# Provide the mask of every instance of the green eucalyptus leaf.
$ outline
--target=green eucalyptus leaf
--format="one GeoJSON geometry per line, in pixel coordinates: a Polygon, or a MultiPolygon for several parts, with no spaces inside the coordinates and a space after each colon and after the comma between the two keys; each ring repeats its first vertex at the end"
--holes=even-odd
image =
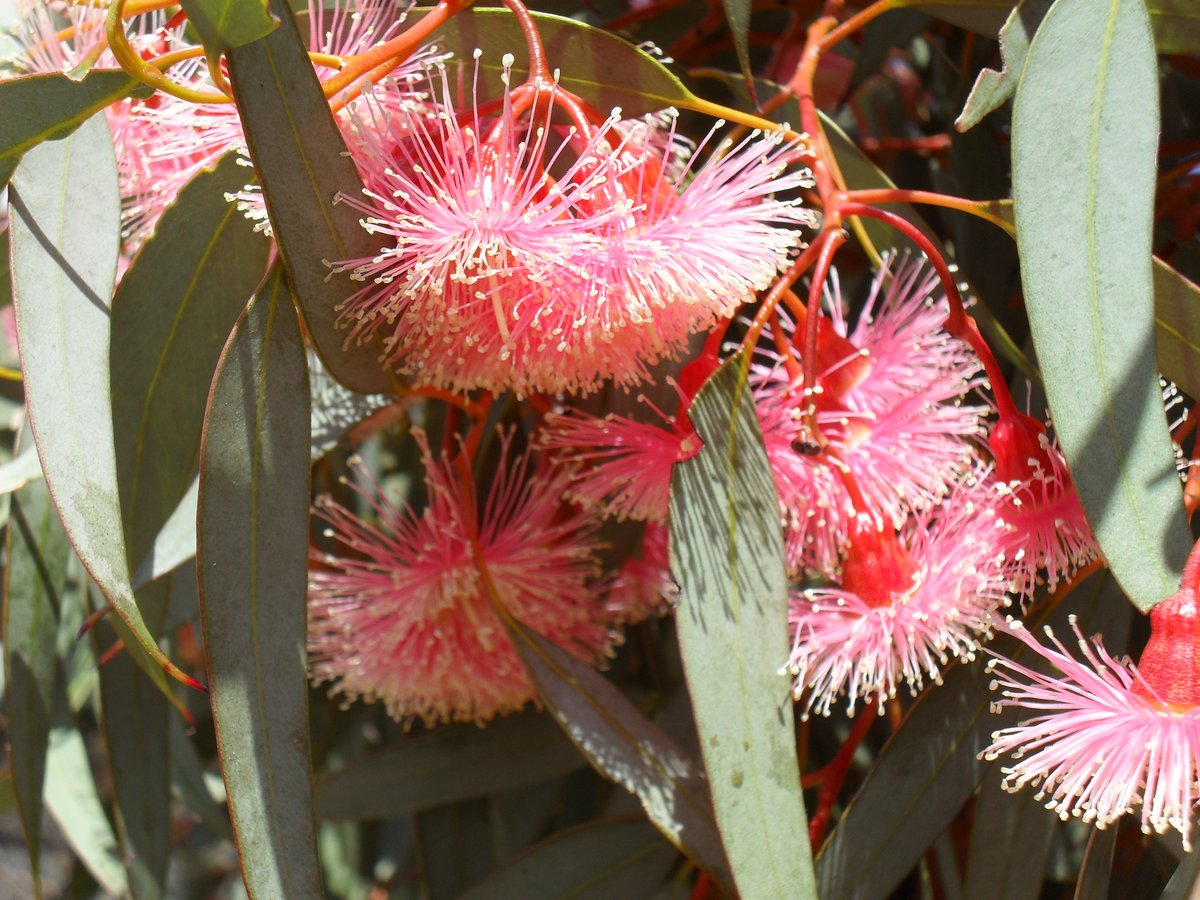
{"type": "Polygon", "coordinates": [[[1154,303],[1155,313],[1155,342],[1159,371],[1193,398],[1200,397],[1200,287],[1161,260],[1155,257],[1153,264],[1154,303]]]}
{"type": "Polygon", "coordinates": [[[716,815],[737,887],[743,897],[816,897],[816,891],[796,754],[790,682],[778,672],[787,655],[787,579],[776,492],[740,355],[725,363],[704,385],[689,408],[688,416],[705,446],[697,457],[674,466],[671,489],[671,570],[681,590],[676,621],[679,643],[716,815]]]}
{"type": "Polygon", "coordinates": [[[214,799],[206,783],[205,770],[196,749],[186,731],[182,717],[172,716],[168,723],[168,747],[170,758],[171,783],[173,791],[207,828],[217,835],[232,841],[233,837],[225,807],[214,799]]]}
{"type": "Polygon", "coordinates": [[[360,226],[358,214],[348,204],[336,202],[339,196],[359,197],[363,185],[334,119],[285,0],[270,0],[269,10],[281,20],[281,26],[265,38],[231,50],[228,55],[232,82],[251,156],[260,179],[273,232],[277,240],[308,331],[325,366],[335,378],[359,393],[385,392],[392,387],[392,377],[380,366],[378,344],[343,347],[345,335],[336,328],[337,306],[360,288],[347,274],[333,274],[326,263],[375,256],[380,245],[360,226]]]}
{"type": "Polygon", "coordinates": [[[1200,854],[1192,853],[1185,854],[1160,896],[1160,900],[1193,900],[1196,895],[1196,888],[1200,880],[1200,854]]]}
{"type": "Polygon", "coordinates": [[[7,537],[4,594],[3,644],[9,768],[29,854],[35,891],[40,895],[40,847],[43,791],[50,731],[56,698],[61,690],[57,639],[59,611],[66,586],[70,547],[44,481],[36,481],[19,490],[13,498],[7,537]]]}
{"type": "MultiPolygon", "coordinates": [[[[674,106],[687,106],[696,99],[673,73],[654,57],[617,36],[572,19],[540,13],[533,14],[550,68],[558,71],[558,83],[587,102],[606,117],[613,108],[620,108],[624,117],[635,117],[674,106]]],[[[484,51],[477,62],[481,73],[479,101],[499,97],[502,91],[503,57],[508,53],[515,55],[511,83],[516,86],[529,76],[525,38],[516,17],[507,9],[472,8],[459,13],[435,33],[434,43],[442,50],[452,52],[456,59],[470,66],[477,49],[484,51]]]]}
{"type": "Polygon", "coordinates": [[[1045,18],[1030,49],[1016,97],[1013,121],[1013,196],[1026,305],[1055,428],[1094,533],[1115,577],[1133,602],[1144,612],[1175,591],[1192,544],[1159,388],[1155,350],[1151,241],[1159,123],[1157,63],[1143,0],[1058,0],[1045,18]]]}
{"type": "Polygon", "coordinates": [[[251,898],[284,897],[294,900],[321,896],[313,814],[305,658],[309,485],[309,389],[303,341],[282,268],[277,269],[237,325],[221,357],[206,413],[200,465],[197,568],[200,582],[200,605],[209,665],[211,698],[219,749],[245,884],[251,898]]]}
{"type": "MultiPolygon", "coordinates": [[[[1192,0],[1146,0],[1144,7],[1148,10],[1157,52],[1165,54],[1178,53],[1195,55],[1200,47],[1200,10],[1192,0]]],[[[952,24],[992,37],[997,36],[1008,19],[1013,6],[1013,0],[936,0],[936,2],[919,2],[917,8],[952,24]]]]}
{"type": "MultiPolygon", "coordinates": [[[[979,759],[994,731],[1016,723],[1019,711],[1011,706],[997,715],[989,713],[992,677],[981,658],[967,664],[955,663],[942,671],[942,683],[922,693],[907,714],[902,725],[877,755],[874,765],[818,854],[816,866],[821,899],[887,897],[943,832],[990,770],[1003,764],[979,759]]],[[[1101,572],[1084,582],[1062,604],[1051,621],[1059,635],[1069,633],[1068,615],[1075,614],[1084,633],[1103,632],[1107,649],[1116,654],[1124,650],[1130,614],[1128,605],[1108,573],[1101,572]]],[[[991,644],[988,651],[1042,669],[1049,669],[1015,638],[1002,635],[991,644]]],[[[1044,816],[1055,818],[1052,811],[1040,810],[1044,816]]]]}
{"type": "Polygon", "coordinates": [[[1090,833],[1077,880],[1074,896],[1075,900],[1088,900],[1109,896],[1109,884],[1119,827],[1111,827],[1103,829],[1093,828],[1090,833]]]}
{"type": "Polygon", "coordinates": [[[44,802],[76,855],[99,885],[112,896],[124,896],[129,892],[125,869],[121,862],[118,842],[100,799],[83,735],[67,716],[59,716],[51,733],[47,760],[44,802]]]}
{"type": "Polygon", "coordinates": [[[36,479],[42,479],[41,465],[34,445],[31,440],[14,458],[0,465],[0,494],[7,494],[16,491],[36,479]]]}
{"type": "Polygon", "coordinates": [[[558,833],[530,849],[463,895],[463,900],[503,900],[514,897],[566,897],[596,900],[644,895],[664,877],[677,857],[674,849],[644,817],[609,819],[591,822],[558,833]]]}
{"type": "Polygon", "coordinates": [[[279,27],[279,20],[269,15],[267,0],[180,0],[180,4],[187,16],[189,23],[195,27],[206,49],[219,54],[230,48],[241,46],[266,36],[279,27]]]}
{"type": "Polygon", "coordinates": [[[66,137],[100,110],[127,97],[136,91],[144,96],[147,92],[137,81],[123,71],[96,69],[77,81],[64,74],[41,74],[21,76],[0,80],[0,107],[8,111],[0,120],[0,186],[8,182],[24,154],[40,143],[66,137]]]}
{"type": "Polygon", "coordinates": [[[758,105],[749,48],[749,32],[752,8],[752,0],[722,0],[722,6],[733,42],[736,56],[753,104],[758,105]]]}
{"type": "Polygon", "coordinates": [[[478,798],[417,813],[415,820],[419,863],[424,881],[422,894],[432,900],[456,900],[473,884],[483,879],[496,866],[495,838],[490,805],[486,799],[478,798]]]}
{"type": "MultiPolygon", "coordinates": [[[[171,843],[171,801],[169,786],[168,724],[173,711],[157,686],[152,683],[128,654],[120,653],[108,660],[99,670],[103,728],[112,775],[118,831],[127,870],[130,892],[134,900],[156,900],[167,896],[167,869],[171,843]]],[[[112,631],[106,626],[96,626],[94,637],[101,640],[112,631]]],[[[158,593],[170,587],[163,583],[150,589],[158,593]]],[[[165,598],[152,598],[151,603],[165,606],[165,598]]]]}
{"type": "Polygon", "coordinates": [[[501,718],[484,729],[471,725],[448,725],[401,741],[321,776],[316,783],[316,807],[318,816],[325,819],[380,819],[517,789],[560,777],[584,766],[586,762],[550,715],[529,711],[501,718]]]}
{"type": "Polygon", "coordinates": [[[146,242],[120,284],[113,301],[110,373],[117,470],[130,566],[140,564],[193,480],[205,404],[219,354],[234,324],[265,273],[270,244],[225,196],[243,188],[247,174],[232,152],[188,183],[160,220],[154,235],[146,242]]]}
{"type": "Polygon", "coordinates": [[[510,636],[539,690],[542,701],[583,754],[599,772],[638,797],[648,817],[664,836],[724,886],[732,884],[704,777],[695,762],[598,672],[515,620],[505,620],[510,636]]]}
{"type": "Polygon", "coordinates": [[[994,766],[981,785],[972,822],[965,878],[964,895],[975,900],[1024,900],[1039,893],[1045,877],[1046,861],[1059,819],[1035,798],[1032,791],[1006,792],[1001,788],[1001,772],[994,766]]]}
{"type": "Polygon", "coordinates": [[[146,626],[131,587],[120,511],[109,389],[110,300],[115,277],[120,237],[120,204],[111,136],[103,117],[97,115],[64,140],[42,144],[27,153],[10,186],[10,203],[14,301],[28,410],[46,481],[75,551],[127,627],[129,636],[159,665],[187,684],[196,684],[168,660],[146,626]]]}
{"type": "Polygon", "coordinates": [[[134,573],[133,584],[135,589],[139,589],[173,570],[196,555],[196,515],[198,500],[199,478],[194,476],[175,509],[170,515],[134,573]]]}
{"type": "Polygon", "coordinates": [[[974,127],[987,115],[1000,107],[1014,95],[1029,46],[1037,29],[1049,8],[1053,0],[1022,0],[1013,9],[999,33],[1000,48],[1003,62],[1001,72],[985,68],[979,74],[961,113],[954,123],[957,131],[964,132],[974,127]]]}

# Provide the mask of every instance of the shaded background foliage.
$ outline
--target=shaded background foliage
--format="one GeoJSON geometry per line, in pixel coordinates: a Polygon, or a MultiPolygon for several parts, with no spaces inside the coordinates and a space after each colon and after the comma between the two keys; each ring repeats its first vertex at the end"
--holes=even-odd
{"type": "MultiPolygon", "coordinates": [[[[294,650],[304,622],[279,585],[299,564],[264,575],[262,596],[228,587],[250,545],[279,543],[274,562],[305,551],[304,369],[308,364],[279,270],[265,279],[267,243],[223,201],[243,176],[231,156],[195,180],[173,210],[188,240],[156,260],[166,241],[150,243],[138,268],[160,286],[190,251],[198,301],[158,311],[134,277],[123,282],[108,314],[71,278],[29,316],[57,316],[74,328],[70,370],[41,372],[80,405],[41,413],[87,436],[60,465],[96,476],[77,522],[60,523],[23,426],[22,384],[0,380],[5,533],[6,667],[3,872],[16,895],[33,891],[18,822],[23,821],[45,896],[238,897],[243,889],[208,696],[169,683],[133,636],[141,630],[189,674],[205,673],[204,635],[235,661],[260,652],[266,702],[248,712],[217,691],[213,698],[226,737],[282,753],[231,777],[253,799],[239,824],[243,861],[258,896],[422,897],[709,896],[736,881],[744,896],[808,895],[808,877],[821,897],[1185,896],[1197,872],[1174,838],[1145,838],[1132,822],[1101,832],[1055,818],[1029,794],[1002,794],[997,765],[976,758],[997,727],[982,661],[948,666],[941,686],[903,703],[903,720],[873,720],[836,797],[807,790],[804,806],[833,814],[810,871],[804,812],[781,803],[728,815],[715,788],[721,847],[701,772],[722,770],[702,753],[696,730],[722,727],[714,690],[686,686],[680,652],[721,659],[760,640],[754,629],[711,642],[666,617],[633,627],[605,675],[595,675],[513,621],[511,632],[542,691],[546,710],[521,712],[485,727],[398,725],[377,705],[344,703],[302,685],[294,650]],[[252,454],[235,445],[255,414],[291,453],[287,489],[258,482],[252,454]],[[244,535],[229,525],[244,482],[256,485],[270,529],[244,535]],[[790,856],[794,870],[749,886],[745,854],[790,856]],[[195,577],[197,463],[203,480],[198,541],[234,570],[195,577]],[[129,491],[143,465],[156,471],[143,520],[129,491]],[[281,362],[283,386],[265,395],[253,377],[267,358],[281,362]],[[161,361],[175,374],[163,395],[136,374],[161,361]],[[79,640],[75,632],[108,602],[121,613],[79,640]],[[184,362],[172,362],[170,335],[185,315],[204,315],[184,325],[184,362]],[[729,835],[753,820],[767,829],[748,851],[729,835]],[[208,406],[206,451],[199,450],[199,416],[170,417],[208,406]],[[224,609],[208,598],[245,596],[262,605],[224,609]],[[264,644],[255,645],[242,614],[261,617],[264,644]],[[144,460],[139,426],[162,432],[144,460]],[[100,540],[84,567],[71,547],[100,540]],[[112,407],[83,399],[106,395],[111,352],[112,407]],[[260,788],[278,775],[284,799],[260,788]],[[196,270],[217,246],[220,266],[196,270]]],[[[1055,67],[1028,45],[1049,4],[961,1],[896,8],[826,55],[815,82],[831,140],[851,187],[896,186],[986,200],[1009,222],[1022,123],[1010,100],[1024,66],[1048,66],[1041,83],[1055,87],[1055,67]],[[971,95],[982,68],[1004,72],[971,95]]],[[[531,4],[658,48],[625,71],[612,68],[607,36],[546,23],[547,44],[568,40],[564,83],[636,112],[699,95],[746,109],[771,97],[794,68],[805,25],[821,11],[821,3],[666,2],[633,14],[618,0],[531,4]]],[[[1023,294],[1017,242],[994,225],[948,210],[902,208],[952,256],[979,299],[975,312],[1016,386],[1042,391],[1031,342],[1031,319],[1059,423],[1082,409],[1069,457],[1095,473],[1091,511],[1106,551],[1128,539],[1134,559],[1113,567],[1131,599],[1144,609],[1162,594],[1131,584],[1169,572],[1189,543],[1179,509],[1163,503],[1168,529],[1134,543],[1124,514],[1109,507],[1116,463],[1090,425],[1097,408],[1079,380],[1096,361],[1050,360],[1045,350],[1082,315],[1036,299],[1028,262],[1055,239],[1076,188],[1041,222],[1016,216],[1027,272],[1023,294]]],[[[1160,370],[1190,398],[1199,390],[1195,317],[1200,258],[1196,237],[1200,19],[1185,2],[1150,0],[1162,121],[1154,196],[1116,166],[1100,185],[1117,205],[1098,221],[1101,257],[1123,269],[1128,205],[1153,217],[1154,284],[1141,318],[1157,340],[1156,355],[1140,346],[1145,371],[1160,370]]],[[[311,228],[302,188],[327,197],[355,177],[316,127],[287,148],[270,101],[314,102],[252,78],[295,50],[282,28],[263,39],[253,27],[230,41],[234,90],[261,103],[261,137],[248,130],[270,203],[296,203],[276,218],[297,226],[278,235],[287,262],[351,256],[311,228]],[[298,185],[291,154],[324,154],[314,184],[298,185]]],[[[44,207],[72,210],[62,227],[89,228],[88,204],[112,189],[86,160],[103,145],[96,118],[66,137],[68,103],[88,112],[135,87],[124,75],[36,88],[53,116],[0,115],[0,171],[9,176],[19,156],[78,166],[69,182],[18,169],[9,199],[18,219],[44,207]]],[[[312,491],[335,492],[352,450],[368,458],[387,486],[420,501],[415,449],[403,422],[384,422],[363,444],[343,424],[315,421],[312,491]]],[[[1070,593],[1053,614],[1061,629],[1071,613],[1115,650],[1140,648],[1146,629],[1111,575],[1100,572],[1070,593]]],[[[794,725],[806,774],[834,761],[855,723],[839,716],[794,725]]],[[[483,13],[445,43],[510,40],[515,32],[503,13],[483,13]]],[[[707,387],[713,433],[731,433],[738,387],[718,377],[707,387]]],[[[750,520],[736,537],[746,568],[769,572],[777,554],[750,520]]],[[[871,252],[853,240],[837,257],[847,294],[862,295],[871,252]]],[[[1144,143],[1157,137],[1144,99],[1123,101],[1116,124],[1144,143]]],[[[293,278],[309,330],[326,269],[313,265],[293,278]]],[[[1021,101],[1043,136],[1030,157],[1053,152],[1056,125],[1030,88],[1021,101]]],[[[728,476],[731,502],[747,504],[754,491],[707,458],[693,475],[707,485],[728,476]]],[[[83,236],[55,246],[82,248],[72,267],[105,275],[83,236]]],[[[1154,415],[1144,378],[1130,384],[1132,414],[1154,415]]],[[[368,393],[390,387],[376,372],[358,382],[342,377],[368,393]]],[[[335,385],[314,380],[315,407],[326,408],[335,385]]],[[[866,225],[878,250],[897,241],[892,232],[866,225]]],[[[6,85],[5,109],[33,109],[6,85]]],[[[1120,326],[1140,317],[1133,302],[1114,314],[1120,326]]],[[[696,568],[722,588],[738,576],[696,568]]],[[[203,36],[198,11],[221,2],[185,4],[203,36]]],[[[379,404],[357,397],[364,417],[379,404]]],[[[774,115],[797,122],[788,103],[774,115]]],[[[13,347],[0,364],[17,369],[13,347]]]]}

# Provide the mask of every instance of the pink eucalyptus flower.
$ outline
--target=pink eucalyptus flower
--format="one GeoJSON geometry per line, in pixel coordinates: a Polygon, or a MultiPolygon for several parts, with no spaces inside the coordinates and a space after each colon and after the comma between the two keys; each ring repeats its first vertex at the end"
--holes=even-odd
{"type": "Polygon", "coordinates": [[[475,559],[465,514],[472,502],[449,462],[433,456],[423,435],[419,435],[429,503],[422,513],[387,499],[377,487],[360,490],[378,521],[371,523],[326,498],[317,512],[329,524],[329,534],[350,553],[346,555],[315,552],[311,556],[309,649],[312,677],[348,698],[381,699],[396,719],[419,718],[428,723],[444,721],[482,721],[520,708],[535,696],[532,683],[492,604],[498,602],[523,623],[588,662],[603,661],[616,641],[614,610],[606,609],[588,584],[599,574],[594,518],[562,504],[563,474],[537,470],[529,453],[514,456],[504,437],[500,463],[486,496],[479,499],[478,550],[496,592],[492,598],[475,559]]]}
{"type": "Polygon", "coordinates": [[[898,532],[861,514],[852,520],[840,587],[806,589],[793,595],[789,617],[793,638],[792,652],[783,670],[794,676],[793,696],[802,701],[804,718],[814,711],[827,716],[837,699],[846,695],[850,715],[859,701],[883,706],[904,683],[915,696],[927,679],[940,683],[940,669],[952,658],[970,659],[989,634],[992,612],[1006,604],[1010,578],[1003,558],[995,549],[998,534],[1004,527],[989,505],[990,492],[976,480],[966,480],[938,508],[914,514],[898,532]]]}
{"type": "MultiPolygon", "coordinates": [[[[755,369],[755,398],[784,516],[789,569],[834,574],[855,512],[881,516],[897,528],[910,513],[935,505],[974,464],[988,408],[964,401],[981,382],[979,363],[968,346],[942,331],[947,309],[945,299],[935,295],[936,279],[922,264],[905,261],[880,271],[857,325],[851,331],[845,320],[835,275],[829,324],[818,327],[816,390],[809,391],[775,351],[759,351],[766,361],[755,369]],[[840,472],[849,472],[868,508],[856,511],[840,472]],[[828,450],[809,445],[806,415],[810,409],[828,450]]],[[[803,328],[781,314],[786,340],[802,347],[803,328]]]]}
{"type": "Polygon", "coordinates": [[[993,704],[993,712],[1012,706],[1033,713],[1033,717],[992,734],[992,743],[980,756],[990,760],[1009,755],[1013,762],[1003,768],[1005,789],[1014,791],[1026,785],[1038,786],[1036,797],[1065,819],[1072,815],[1103,828],[1140,806],[1142,831],[1162,833],[1173,827],[1181,833],[1185,849],[1190,850],[1191,819],[1200,795],[1200,612],[1195,587],[1196,565],[1192,559],[1180,590],[1151,610],[1151,638],[1138,664],[1110,656],[1097,636],[1089,645],[1071,618],[1083,662],[1072,656],[1048,628],[1044,629],[1052,647],[1042,646],[1015,620],[1000,626],[1057,669],[1053,675],[997,655],[988,665],[1002,698],[993,704]]]}
{"type": "Polygon", "coordinates": [[[1051,589],[1079,568],[1098,557],[1099,552],[1062,454],[1047,438],[1045,425],[1028,416],[1017,413],[1001,417],[993,429],[988,442],[993,456],[1002,516],[1011,527],[1003,548],[1017,563],[1017,589],[1024,594],[1041,581],[1041,571],[1051,589]]]}
{"type": "Polygon", "coordinates": [[[439,99],[435,116],[420,110],[400,119],[391,135],[367,134],[358,155],[376,164],[364,167],[368,201],[348,200],[365,213],[364,227],[384,239],[376,257],[341,261],[336,265],[370,284],[345,304],[339,321],[354,341],[381,331],[386,346],[383,363],[443,388],[528,392],[590,391],[606,378],[628,385],[648,378],[650,365],[680,352],[688,335],[749,300],[779,272],[800,240],[794,228],[811,220],[795,201],[772,196],[810,183],[806,171],[783,172],[795,149],[772,137],[757,137],[695,171],[686,188],[671,179],[675,136],[656,137],[654,122],[622,123],[616,113],[601,122],[579,122],[566,133],[543,122],[545,106],[567,101],[555,84],[508,85],[512,56],[506,56],[505,90],[500,105],[456,104],[444,66],[431,82],[439,99]]]}

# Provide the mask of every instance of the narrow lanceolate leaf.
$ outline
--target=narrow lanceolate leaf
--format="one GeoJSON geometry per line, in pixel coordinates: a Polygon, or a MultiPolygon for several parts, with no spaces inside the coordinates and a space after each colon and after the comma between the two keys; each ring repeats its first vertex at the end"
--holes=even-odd
{"type": "Polygon", "coordinates": [[[666,874],[677,857],[673,847],[643,818],[621,818],[588,823],[557,834],[534,847],[463,895],[463,900],[503,900],[515,897],[564,897],[599,900],[619,897],[647,895],[666,874]]]}
{"type": "Polygon", "coordinates": [[[28,411],[46,480],[69,537],[79,557],[136,640],[157,663],[188,684],[195,682],[175,667],[155,643],[136,604],[130,581],[120,510],[109,389],[110,300],[114,283],[120,236],[120,204],[112,142],[103,116],[93,117],[70,137],[38,146],[27,154],[10,186],[10,202],[14,300],[28,411]]]}
{"type": "Polygon", "coordinates": [[[267,0],[179,0],[190,22],[196,29],[205,47],[212,52],[220,53],[232,47],[238,47],[264,37],[278,27],[279,22],[268,13],[267,0]]]}
{"type": "Polygon", "coordinates": [[[739,893],[746,898],[816,896],[795,745],[790,684],[778,671],[787,654],[787,581],[776,494],[755,411],[739,355],[722,366],[703,387],[689,409],[689,418],[705,445],[698,457],[676,465],[671,484],[671,568],[682,594],[676,620],[682,658],[718,822],[739,893]]]}
{"type": "Polygon", "coordinates": [[[538,688],[541,699],[579,749],[599,772],[637,796],[651,822],[674,844],[725,887],[732,886],[729,866],[722,848],[705,779],[695,762],[598,672],[512,619],[506,621],[510,636],[538,688]]]}
{"type": "Polygon", "coordinates": [[[44,482],[37,481],[19,490],[12,499],[6,551],[3,636],[6,714],[8,718],[9,769],[29,853],[34,886],[40,893],[39,870],[42,799],[47,751],[55,699],[61,689],[56,642],[60,601],[66,585],[70,547],[44,482]]]}
{"type": "Polygon", "coordinates": [[[1022,0],[1012,11],[998,34],[1003,63],[1001,71],[984,68],[979,74],[961,113],[954,123],[957,131],[964,132],[975,126],[988,114],[997,109],[1014,95],[1030,44],[1038,26],[1051,5],[1051,0],[1022,0]]]}
{"type": "Polygon", "coordinates": [[[749,50],[749,32],[752,7],[751,0],[722,0],[722,4],[733,42],[740,69],[745,79],[752,103],[757,106],[757,99],[749,50]]]}
{"type": "Polygon", "coordinates": [[[1175,591],[1191,542],[1158,382],[1155,355],[1151,238],[1159,125],[1157,61],[1143,0],[1058,0],[1045,18],[1030,49],[1016,97],[1013,121],[1013,195],[1023,284],[1032,333],[1056,430],[1098,542],[1118,582],[1137,606],[1145,611],[1175,591]]]}
{"type": "MultiPolygon", "coordinates": [[[[1155,44],[1159,53],[1195,54],[1200,41],[1200,10],[1192,0],[1144,0],[1149,13],[1155,44]]],[[[1013,7],[1013,0],[933,0],[916,4],[918,8],[948,22],[993,37],[999,34],[1013,7]]]]}
{"type": "Polygon", "coordinates": [[[1088,900],[1092,898],[1109,896],[1109,885],[1115,847],[1119,830],[1118,826],[1102,829],[1092,829],[1085,850],[1074,894],[1075,900],[1088,900]]]}
{"type": "Polygon", "coordinates": [[[1160,260],[1155,257],[1153,271],[1157,356],[1160,371],[1191,397],[1200,396],[1200,287],[1160,260]]]}
{"type": "MultiPolygon", "coordinates": [[[[111,895],[124,896],[129,892],[125,870],[120,861],[118,842],[99,796],[83,735],[61,708],[51,733],[47,763],[44,802],[76,855],[103,889],[111,895]]],[[[65,707],[65,698],[60,698],[60,704],[65,707]]]]}
{"type": "MultiPolygon", "coordinates": [[[[653,56],[612,34],[569,18],[539,13],[534,15],[550,67],[558,70],[560,84],[593,106],[603,117],[619,106],[624,117],[635,117],[673,106],[688,106],[695,98],[676,76],[653,56]]],[[[502,95],[503,56],[511,52],[515,58],[511,83],[520,84],[528,75],[525,37],[515,17],[509,10],[478,8],[458,13],[436,33],[434,42],[440,50],[453,52],[455,59],[471,67],[476,48],[483,51],[478,63],[481,74],[478,86],[480,102],[502,95]]]]}
{"type": "Polygon", "coordinates": [[[309,480],[309,387],[301,332],[281,268],[277,270],[240,320],[222,356],[209,401],[201,455],[198,525],[201,613],[208,656],[211,695],[219,749],[246,886],[251,898],[308,898],[321,896],[313,820],[305,655],[309,480]]]}
{"type": "Polygon", "coordinates": [[[328,819],[384,819],[477,797],[512,791],[560,777],[587,764],[553,719],[544,713],[525,712],[498,720],[484,729],[471,725],[445,726],[415,737],[407,737],[393,747],[386,748],[321,777],[316,784],[317,816],[328,819]]]}
{"type": "MultiPolygon", "coordinates": [[[[115,810],[131,894],[135,900],[145,900],[166,897],[167,866],[171,842],[171,804],[169,770],[168,725],[173,712],[165,697],[127,654],[122,653],[108,660],[100,669],[103,724],[116,801],[115,810]]],[[[107,626],[98,626],[96,636],[107,647],[116,637],[107,626]]],[[[152,586],[153,591],[161,592],[170,589],[167,582],[152,586]]]]}
{"type": "MultiPolygon", "coordinates": [[[[885,745],[870,772],[816,858],[819,894],[823,900],[889,896],[946,828],[990,770],[1004,764],[977,758],[990,743],[992,733],[1019,720],[1018,710],[1010,706],[997,716],[990,713],[992,679],[981,658],[969,664],[956,663],[943,672],[943,683],[921,695],[906,716],[902,726],[885,745]]],[[[1062,604],[1051,623],[1058,635],[1069,633],[1068,614],[1076,614],[1083,633],[1103,632],[1107,649],[1117,655],[1124,649],[1131,611],[1110,576],[1101,572],[1075,590],[1062,604]]],[[[1029,650],[1014,638],[1002,636],[989,646],[994,652],[1039,668],[1040,662],[1029,660],[1029,650]]],[[[1042,815],[1054,819],[1054,812],[1042,809],[1042,815]]]]}
{"type": "Polygon", "coordinates": [[[270,11],[281,19],[281,26],[267,37],[228,52],[231,75],[251,156],[263,187],[269,217],[303,315],[318,352],[329,371],[345,385],[363,394],[390,390],[393,378],[379,365],[380,349],[376,342],[344,348],[345,332],[336,328],[337,306],[362,287],[345,274],[332,274],[328,263],[374,256],[381,247],[359,224],[357,213],[348,205],[336,201],[339,196],[360,197],[362,184],[300,38],[286,0],[270,0],[270,11]]]}
{"type": "Polygon", "coordinates": [[[80,80],[76,81],[63,74],[43,74],[23,76],[0,81],[0,107],[11,112],[0,117],[0,185],[8,182],[21,158],[30,149],[45,141],[66,137],[98,111],[142,88],[138,82],[121,70],[93,70],[80,80]]]}
{"type": "Polygon", "coordinates": [[[1043,803],[1035,798],[1033,791],[1005,792],[1001,787],[1001,772],[993,766],[989,776],[982,783],[975,808],[965,875],[964,894],[974,900],[1024,900],[1039,893],[1045,877],[1045,863],[1058,822],[1057,816],[1047,813],[1043,803]]]}
{"type": "Polygon", "coordinates": [[[225,196],[243,187],[248,174],[232,152],[188,184],[162,216],[154,236],[147,241],[121,283],[113,301],[110,372],[117,473],[130,567],[139,565],[193,479],[207,394],[220,352],[236,320],[265,273],[270,244],[225,196]]]}

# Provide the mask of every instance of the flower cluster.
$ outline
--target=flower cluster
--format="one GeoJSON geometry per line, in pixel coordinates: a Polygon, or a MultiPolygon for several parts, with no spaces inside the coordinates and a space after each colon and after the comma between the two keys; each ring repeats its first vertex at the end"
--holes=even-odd
{"type": "MultiPolygon", "coordinates": [[[[385,406],[412,427],[421,476],[397,499],[358,460],[338,499],[322,495],[315,513],[327,528],[309,553],[309,646],[312,677],[346,699],[380,700],[401,721],[485,721],[536,700],[535,688],[504,623],[513,617],[591,665],[603,665],[628,626],[679,602],[669,567],[671,471],[703,447],[688,411],[702,385],[724,360],[741,353],[773,483],[790,587],[787,656],[777,661],[803,717],[874,708],[938,682],[951,660],[972,660],[995,630],[1008,631],[1060,674],[996,656],[997,707],[1035,708],[1034,718],[996,732],[987,757],[1015,754],[1005,771],[1007,787],[1035,784],[1054,809],[1104,826],[1139,805],[1146,830],[1178,829],[1188,841],[1200,760],[1197,562],[1191,562],[1179,592],[1153,611],[1151,641],[1137,666],[1079,638],[1082,664],[1051,633],[1049,650],[999,613],[1067,580],[1099,555],[1064,458],[1040,418],[1017,410],[943,260],[887,255],[862,292],[844,291],[826,251],[838,248],[807,202],[817,186],[829,225],[863,209],[814,180],[806,138],[782,127],[726,135],[723,121],[693,145],[673,108],[630,119],[619,109],[597,109],[547,66],[534,26],[523,20],[530,58],[523,68],[512,53],[458,61],[417,40],[381,70],[372,52],[406,35],[404,16],[383,0],[334,7],[310,0],[308,45],[363,191],[330,199],[354,209],[370,252],[326,263],[346,292],[330,315],[347,349],[360,347],[406,386],[405,398],[344,398],[353,423],[385,406]],[[346,66],[363,77],[344,90],[332,83],[346,66]],[[811,265],[808,303],[790,290],[811,265]]],[[[125,35],[134,52],[178,90],[115,103],[105,112],[117,150],[126,267],[185,184],[228,152],[249,156],[227,72],[191,42],[185,16],[137,15],[125,35]]],[[[17,73],[70,73],[117,65],[105,35],[106,10],[90,5],[22,0],[17,73]]],[[[228,200],[271,235],[261,189],[250,183],[228,200]]]]}

